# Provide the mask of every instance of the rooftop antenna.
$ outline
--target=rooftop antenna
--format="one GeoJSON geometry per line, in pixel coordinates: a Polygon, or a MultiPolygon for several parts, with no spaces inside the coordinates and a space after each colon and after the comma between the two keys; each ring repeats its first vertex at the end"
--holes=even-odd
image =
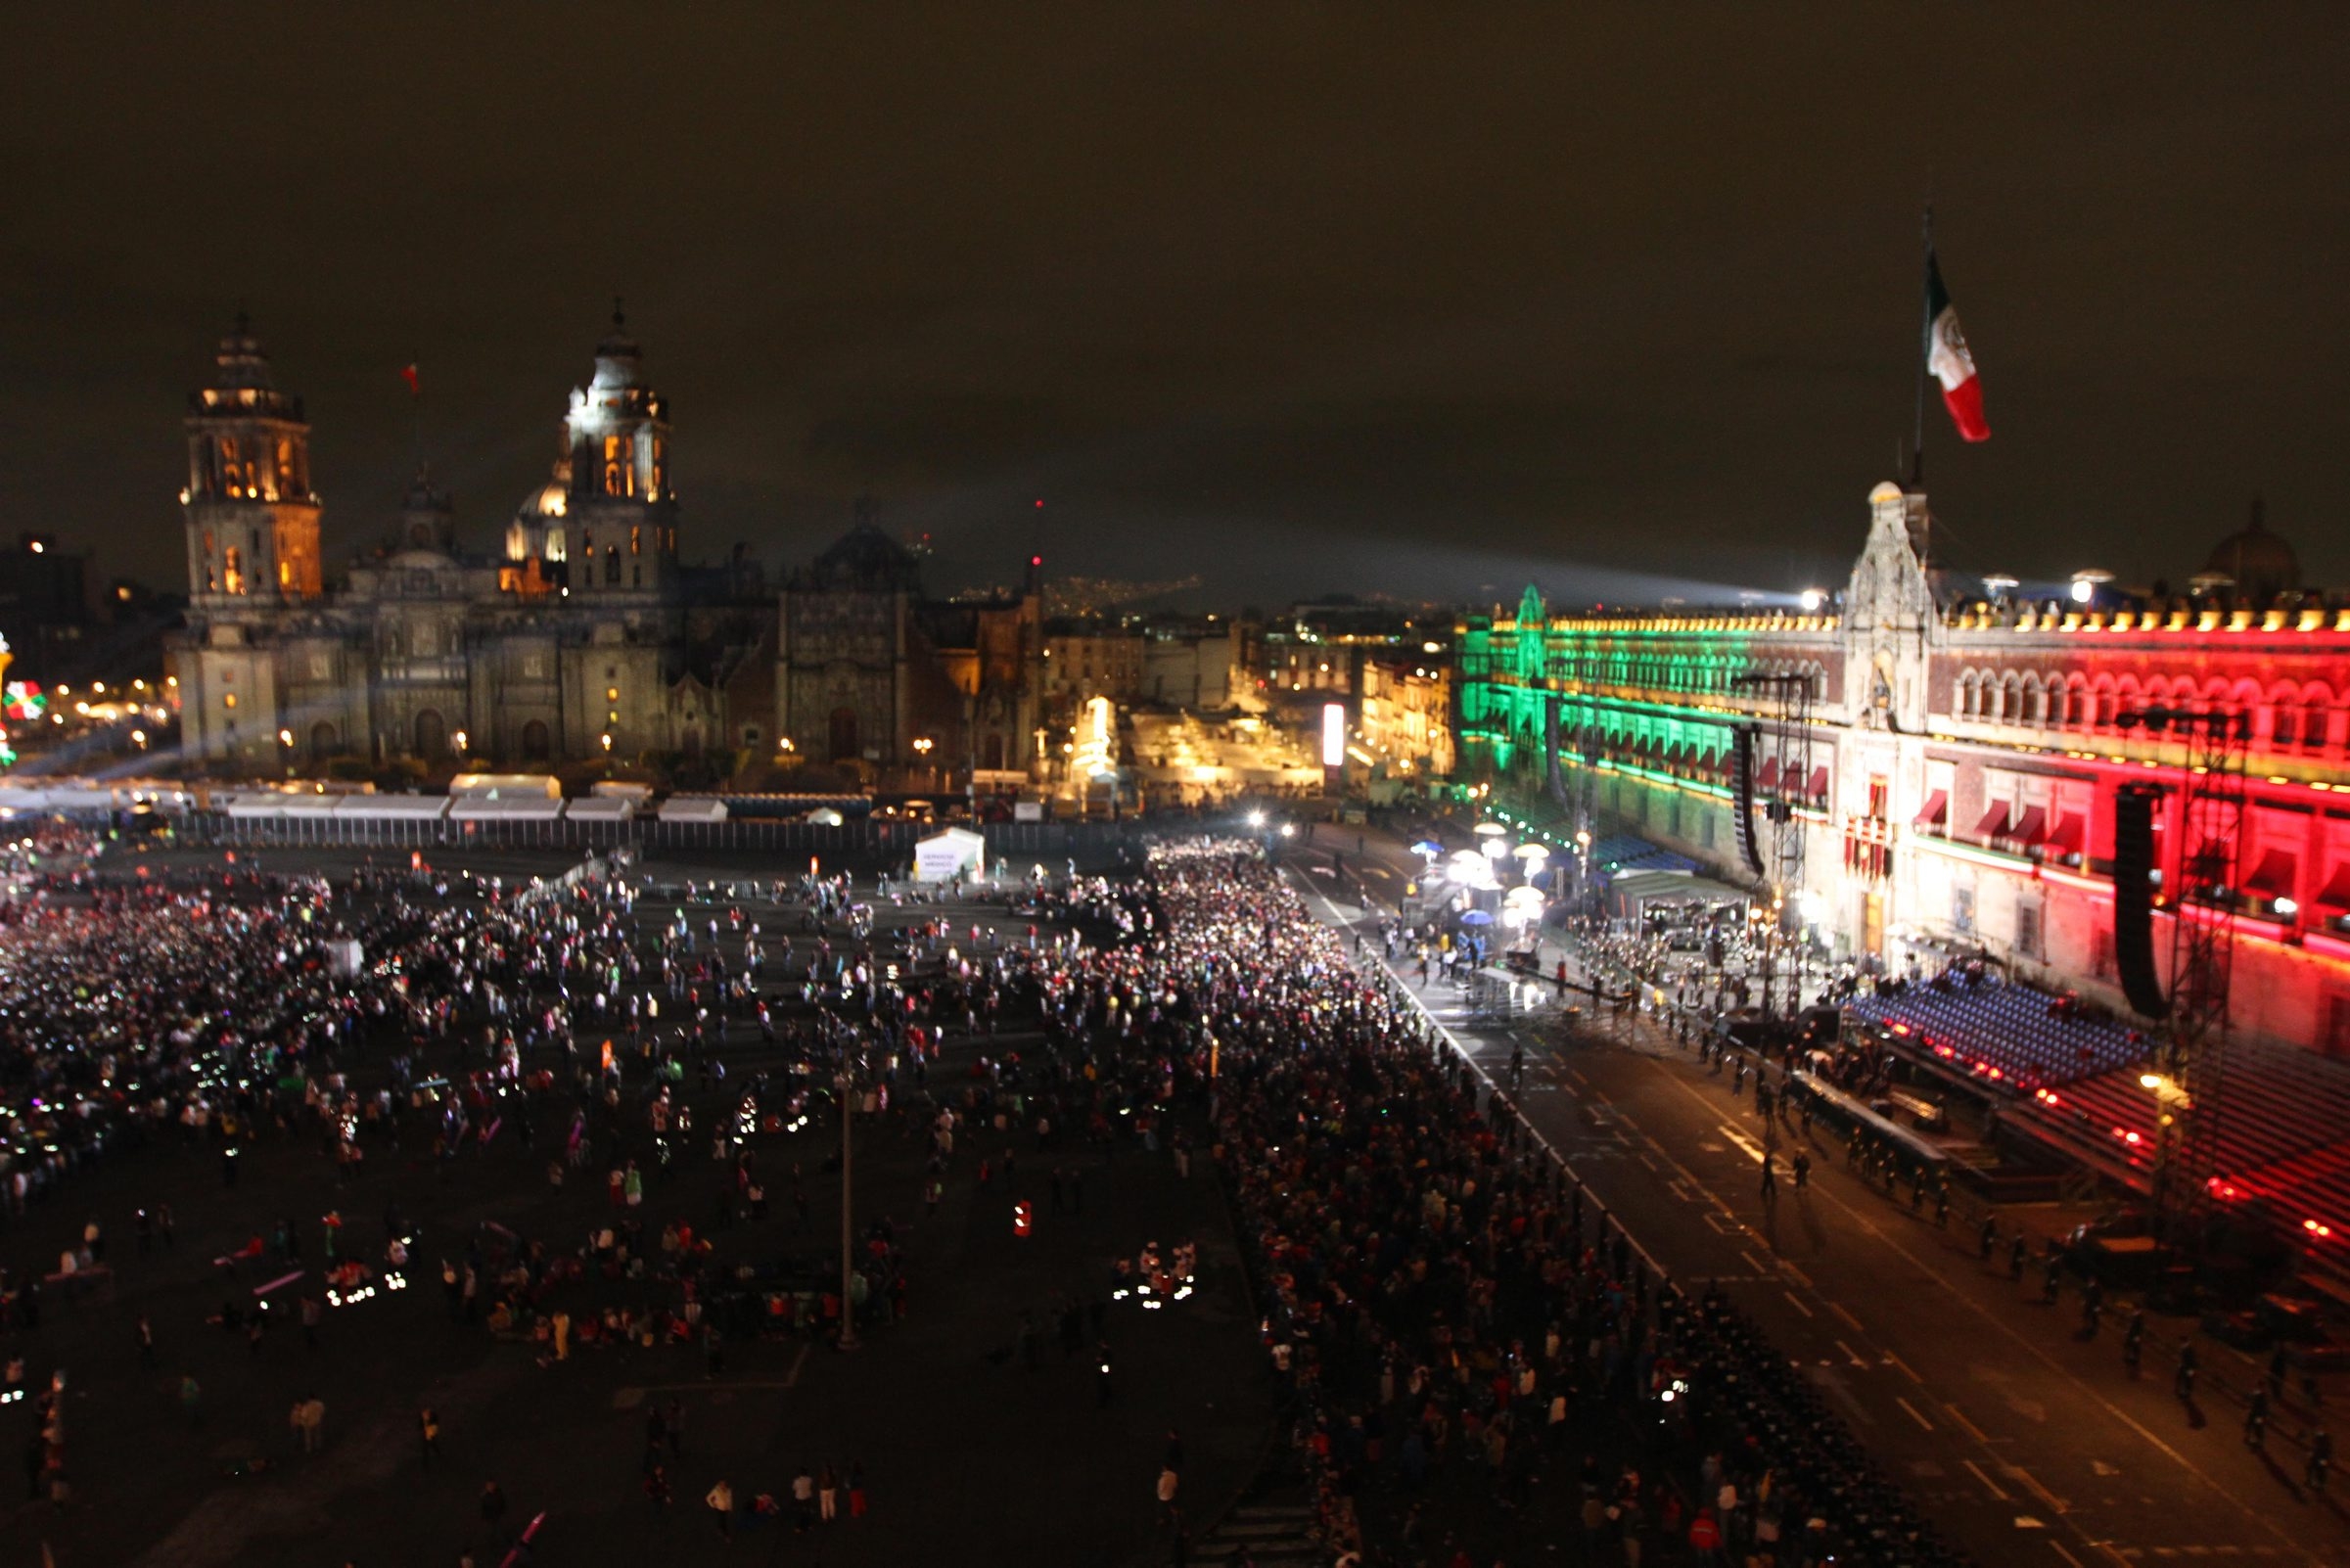
{"type": "Polygon", "coordinates": [[[1918,343],[1917,376],[1915,384],[1911,477],[1911,489],[1922,489],[1926,393],[1926,384],[1930,375],[1929,352],[1933,327],[1931,274],[1933,248],[1932,207],[1930,194],[1923,207],[1921,230],[1921,266],[1920,281],[1921,322],[1918,343]]]}

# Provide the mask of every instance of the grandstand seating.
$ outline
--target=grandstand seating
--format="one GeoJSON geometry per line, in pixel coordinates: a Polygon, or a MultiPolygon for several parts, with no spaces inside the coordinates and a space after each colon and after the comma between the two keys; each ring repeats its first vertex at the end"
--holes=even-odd
{"type": "MultiPolygon", "coordinates": [[[[2143,1037],[2114,1022],[2051,1014],[2052,997],[2026,987],[1988,982],[1947,991],[1912,985],[1903,995],[1861,997],[1850,1005],[1855,1015],[1883,1026],[1895,1050],[1939,1071],[1996,1084],[2017,1096],[2008,1103],[2043,1130],[2107,1166],[2126,1169],[2142,1181],[2151,1176],[2155,1154],[2155,1097],[2141,1082],[2148,1050],[2143,1037]]],[[[2316,1269],[2350,1283],[2350,1066],[2305,1050],[2240,1041],[2230,1044],[2223,1060],[2214,1197],[2229,1203],[2264,1202],[2288,1230],[2296,1228],[2316,1269]]]]}
{"type": "Polygon", "coordinates": [[[1857,997],[1849,1004],[1854,1014],[1888,1031],[1897,1049],[1928,1059],[1943,1070],[1998,1083],[2025,1092],[2138,1064],[2146,1058],[2149,1047],[2142,1035],[2112,1020],[2060,1012],[2055,999],[2044,992],[1988,978],[1971,985],[1955,981],[1946,989],[1933,984],[1912,984],[1900,993],[1857,997]]]}

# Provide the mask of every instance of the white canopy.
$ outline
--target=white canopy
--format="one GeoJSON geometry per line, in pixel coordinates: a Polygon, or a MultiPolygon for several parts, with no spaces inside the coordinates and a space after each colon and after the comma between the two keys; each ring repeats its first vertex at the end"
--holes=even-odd
{"type": "Polygon", "coordinates": [[[449,813],[452,820],[510,820],[552,821],[564,813],[563,800],[532,793],[511,796],[496,794],[465,795],[453,799],[449,813]]]}
{"type": "Polygon", "coordinates": [[[565,802],[565,816],[573,821],[624,821],[635,814],[638,803],[637,798],[622,795],[599,795],[565,802]]]}
{"type": "Polygon", "coordinates": [[[445,815],[450,804],[448,797],[407,794],[354,795],[343,796],[336,807],[337,818],[359,820],[437,820],[445,815]]]}
{"type": "Polygon", "coordinates": [[[664,822],[692,822],[711,823],[723,822],[728,819],[728,809],[725,801],[711,797],[670,797],[660,804],[658,819],[664,822]]]}
{"type": "Polygon", "coordinates": [[[986,844],[982,834],[962,828],[950,827],[935,835],[916,842],[914,859],[914,879],[918,882],[945,881],[967,872],[975,872],[984,868],[986,844]]]}

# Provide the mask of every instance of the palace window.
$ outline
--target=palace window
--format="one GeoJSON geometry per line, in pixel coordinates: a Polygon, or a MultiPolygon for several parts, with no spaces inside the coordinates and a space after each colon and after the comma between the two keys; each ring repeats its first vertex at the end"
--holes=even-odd
{"type": "Polygon", "coordinates": [[[241,594],[246,591],[241,553],[239,547],[231,546],[225,551],[225,572],[224,576],[226,592],[230,594],[241,594]]]}

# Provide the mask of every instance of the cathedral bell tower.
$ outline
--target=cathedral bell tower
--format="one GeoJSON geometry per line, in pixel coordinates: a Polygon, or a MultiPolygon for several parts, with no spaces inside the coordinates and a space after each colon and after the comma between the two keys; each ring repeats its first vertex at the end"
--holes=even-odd
{"type": "Polygon", "coordinates": [[[211,385],[191,394],[187,418],[188,479],[183,494],[190,592],[195,605],[216,612],[266,608],[316,597],[322,592],[318,499],[309,487],[308,428],[300,399],[275,390],[269,363],[241,313],[231,334],[220,341],[211,385]]]}
{"type": "Polygon", "coordinates": [[[640,346],[624,330],[624,318],[616,300],[612,330],[595,347],[594,374],[587,388],[574,390],[566,422],[566,503],[562,509],[566,590],[573,599],[666,593],[675,583],[676,505],[669,479],[669,428],[666,398],[643,383],[640,346]]]}

